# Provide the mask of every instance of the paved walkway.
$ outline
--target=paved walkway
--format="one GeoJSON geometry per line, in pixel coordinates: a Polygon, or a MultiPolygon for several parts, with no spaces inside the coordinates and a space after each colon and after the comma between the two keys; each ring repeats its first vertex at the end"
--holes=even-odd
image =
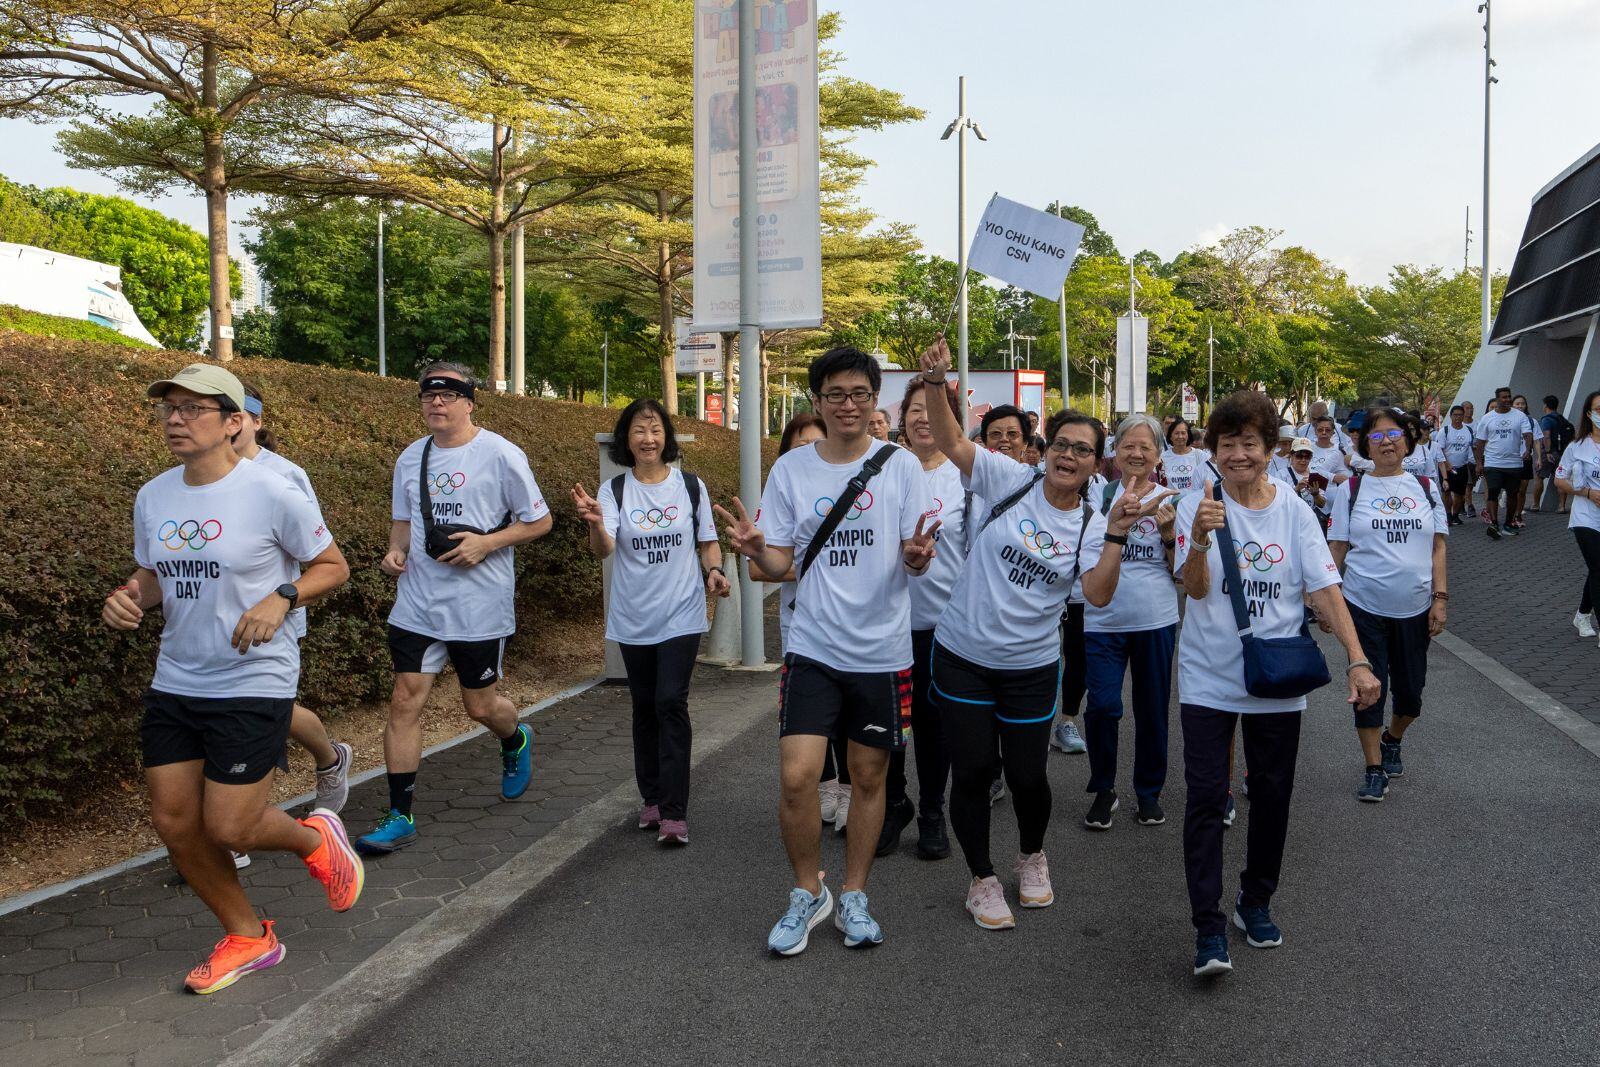
{"type": "Polygon", "coordinates": [[[1595,639],[1581,639],[1572,625],[1586,572],[1564,515],[1528,513],[1526,529],[1518,536],[1491,541],[1481,520],[1469,519],[1450,534],[1450,593],[1449,630],[1590,721],[1600,725],[1600,648],[1595,639]]]}
{"type": "MultiPolygon", "coordinates": [[[[497,742],[485,734],[427,759],[418,783],[419,842],[403,852],[368,863],[366,887],[357,907],[342,915],[329,912],[323,890],[294,859],[279,855],[259,855],[242,876],[251,898],[276,925],[289,953],[283,963],[210,998],[181,994],[183,976],[220,936],[216,923],[192,893],[170,885],[172,870],[165,860],[0,918],[0,1062],[14,1065],[99,1063],[185,1065],[215,1063],[257,1037],[371,956],[599,797],[632,780],[631,716],[626,688],[597,687],[533,716],[537,744],[535,781],[525,797],[509,804],[499,799],[497,742]]],[[[697,670],[694,714],[701,727],[741,728],[751,713],[751,688],[770,689],[772,675],[730,674],[703,666],[697,670]]],[[[356,787],[342,816],[354,834],[371,827],[387,803],[382,777],[356,787]]]]}
{"type": "MultiPolygon", "coordinates": [[[[1285,878],[1275,905],[1288,943],[1268,953],[1235,942],[1236,973],[1218,985],[1200,984],[1187,973],[1192,943],[1181,865],[1182,764],[1176,734],[1167,826],[1139,828],[1124,810],[1110,834],[1083,830],[1085,760],[1052,755],[1056,813],[1047,839],[1059,902],[1052,910],[1022,912],[1015,932],[979,931],[960,909],[968,877],[959,858],[924,864],[907,847],[875,868],[871,894],[889,940],[873,952],[847,952],[827,925],[802,957],[775,961],[761,949],[767,929],[782,911],[790,878],[774,828],[772,731],[755,727],[709,762],[698,778],[695,844],[665,855],[628,827],[615,827],[502,918],[317,1061],[375,1065],[399,1062],[737,1065],[761,1062],[975,1063],[1488,1064],[1593,1065],[1600,1020],[1593,961],[1600,958],[1600,858],[1588,843],[1600,812],[1595,759],[1436,645],[1426,714],[1407,747],[1408,773],[1382,806],[1354,800],[1361,764],[1343,694],[1324,689],[1307,715],[1285,878]]],[[[1015,827],[1005,802],[995,809],[997,858],[1015,849],[1015,827]]],[[[1250,808],[1242,801],[1240,826],[1230,835],[1227,871],[1239,870],[1250,808]]],[[[842,844],[830,838],[823,853],[837,888],[842,844]]]]}

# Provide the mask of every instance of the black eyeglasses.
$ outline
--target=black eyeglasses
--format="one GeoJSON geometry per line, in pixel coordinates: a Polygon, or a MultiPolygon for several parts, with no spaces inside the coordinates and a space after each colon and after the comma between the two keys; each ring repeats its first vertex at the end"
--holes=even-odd
{"type": "Polygon", "coordinates": [[[871,390],[862,388],[852,390],[834,389],[819,394],[820,398],[831,405],[842,405],[847,401],[862,405],[870,403],[876,394],[871,390]]]}
{"type": "Polygon", "coordinates": [[[433,391],[419,394],[419,400],[424,405],[436,400],[446,406],[452,405],[463,398],[462,394],[451,391],[433,391]]]}
{"type": "Polygon", "coordinates": [[[175,411],[183,422],[192,422],[206,412],[223,412],[223,408],[219,406],[203,405],[192,402],[187,402],[180,404],[174,404],[164,401],[158,401],[148,404],[152,412],[161,420],[169,419],[175,411]]]}
{"type": "Polygon", "coordinates": [[[1094,447],[1081,442],[1070,442],[1060,437],[1051,441],[1049,445],[1049,451],[1063,453],[1069,452],[1077,458],[1088,458],[1093,456],[1097,453],[1094,447]]]}

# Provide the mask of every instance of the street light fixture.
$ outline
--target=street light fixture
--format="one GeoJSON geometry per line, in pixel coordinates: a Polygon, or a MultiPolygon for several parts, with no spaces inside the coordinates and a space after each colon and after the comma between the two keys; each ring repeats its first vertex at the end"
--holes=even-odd
{"type": "Polygon", "coordinates": [[[962,424],[965,429],[968,418],[969,402],[969,362],[967,285],[966,158],[966,135],[969,129],[981,142],[989,140],[976,121],[966,113],[965,75],[958,78],[958,114],[941,136],[942,141],[955,136],[958,144],[958,290],[956,298],[958,317],[958,389],[962,424]]]}

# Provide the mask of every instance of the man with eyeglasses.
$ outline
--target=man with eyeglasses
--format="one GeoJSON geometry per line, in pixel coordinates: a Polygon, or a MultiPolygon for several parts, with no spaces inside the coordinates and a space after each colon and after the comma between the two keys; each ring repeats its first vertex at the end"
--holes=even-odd
{"type": "Polygon", "coordinates": [[[540,538],[551,530],[552,518],[523,451],[502,436],[474,425],[475,387],[470,370],[454,362],[429,364],[420,377],[419,402],[429,434],[408,446],[397,460],[392,487],[392,527],[381,569],[398,580],[396,600],[389,617],[389,644],[395,678],[384,742],[390,807],[375,829],[357,840],[356,847],[366,854],[386,854],[413,843],[417,836],[412,804],[422,748],[421,712],[435,680],[447,661],[454,666],[466,714],[500,740],[502,799],[520,798],[532,780],[532,727],[519,723],[515,704],[498,692],[506,640],[515,630],[514,546],[540,538]]]}
{"type": "Polygon", "coordinates": [[[251,972],[275,966],[285,955],[271,923],[258,917],[240,883],[231,852],[293,851],[324,886],[334,911],[349,910],[360,896],[365,874],[336,813],[319,808],[300,821],[271,804],[275,768],[287,770],[286,748],[301,663],[296,632],[284,622],[292,608],[327,595],[346,581],[350,571],[314,503],[265,465],[239,460],[232,442],[245,428],[243,386],[235,376],[214,364],[196,363],[148,388],[168,449],[180,464],[144,484],[134,502],[134,573],[104,601],[101,620],[112,630],[135,631],[148,611],[161,607],[164,621],[154,677],[143,698],[142,749],[153,823],[178,871],[224,928],[225,936],[185,980],[186,989],[203,995],[219,991],[251,972]]]}
{"type": "Polygon", "coordinates": [[[805,951],[811,930],[834,911],[834,900],[819,871],[821,818],[817,786],[830,738],[845,736],[852,789],[845,872],[835,924],[848,948],[867,947],[883,942],[882,928],[869,912],[865,890],[884,819],[889,753],[905,748],[910,725],[913,658],[909,582],[928,571],[939,521],[927,518],[934,505],[920,464],[911,451],[893,447],[806,567],[809,546],[863,469],[885,446],[868,435],[868,426],[881,384],[881,369],[871,357],[852,347],[838,347],[817,358],[809,368],[809,389],[828,432],[811,447],[794,449],[779,458],[770,471],[756,522],[735,498],[737,517],[718,505],[732,548],[769,576],[797,570],[797,588],[780,689],[780,827],[794,876],[787,912],[771,930],[766,947],[784,957],[805,951]]]}
{"type": "Polygon", "coordinates": [[[1505,492],[1508,512],[1521,492],[1522,456],[1533,451],[1533,425],[1527,415],[1512,408],[1513,393],[1507,385],[1495,391],[1494,407],[1479,420],[1475,429],[1474,452],[1477,465],[1484,475],[1486,486],[1485,516],[1488,537],[1499,540],[1504,532],[1515,535],[1516,530],[1504,524],[1499,513],[1499,495],[1505,492]]]}

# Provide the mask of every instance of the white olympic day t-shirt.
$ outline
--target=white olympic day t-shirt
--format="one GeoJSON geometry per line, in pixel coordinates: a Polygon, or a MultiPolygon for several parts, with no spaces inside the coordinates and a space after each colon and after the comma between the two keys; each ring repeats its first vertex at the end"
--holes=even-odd
{"type": "MultiPolygon", "coordinates": [[[[787,651],[845,672],[887,672],[908,669],[912,663],[909,583],[913,580],[903,567],[902,542],[914,536],[919,519],[933,506],[919,462],[909,450],[896,448],[799,580],[786,641],[787,651]]],[[[768,477],[757,522],[770,546],[793,547],[797,577],[806,550],[840,493],[882,443],[873,440],[867,454],[846,464],[827,463],[815,447],[797,448],[777,459],[768,477]]]]}
{"type": "Polygon", "coordinates": [[[204,698],[247,697],[278,699],[295,697],[300,665],[298,639],[286,623],[267,644],[250,647],[243,655],[229,644],[241,615],[298,575],[298,563],[309,562],[335,543],[316,506],[299,490],[261,464],[241,460],[223,479],[200,487],[185,484],[182,467],[173,468],[146,483],[137,494],[134,511],[134,555],[138,566],[155,572],[161,587],[164,625],[152,688],[163,693],[204,698]]]}
{"type": "Polygon", "coordinates": [[[1432,487],[1433,506],[1429,506],[1427,493],[1414,474],[1404,473],[1390,478],[1363,474],[1352,513],[1348,481],[1329,494],[1331,521],[1328,538],[1350,544],[1345,563],[1343,594],[1348,601],[1369,613],[1395,619],[1410,618],[1431,608],[1433,536],[1449,534],[1446,514],[1436,482],[1432,487]]]}
{"type": "MultiPolygon", "coordinates": [[[[1055,663],[1060,657],[1059,624],[1068,596],[1081,587],[1081,574],[1099,563],[1106,527],[1105,518],[1089,507],[1086,528],[1083,505],[1062,512],[1048,503],[1042,478],[1013,506],[975,534],[972,549],[937,628],[934,640],[959,656],[991,669],[1030,669],[1055,663]]],[[[975,454],[970,481],[973,491],[988,500],[1001,502],[1030,482],[1035,471],[979,449],[975,454]]]]}
{"type": "Polygon", "coordinates": [[[1470,425],[1465,424],[1459,429],[1447,424],[1435,434],[1434,441],[1453,468],[1461,468],[1473,463],[1473,431],[1470,425]]]}
{"type": "Polygon", "coordinates": [[[1205,449],[1191,447],[1188,452],[1181,455],[1169,449],[1162,452],[1160,462],[1166,485],[1170,488],[1183,492],[1200,488],[1207,475],[1205,468],[1212,455],[1205,449]]]}
{"type": "MultiPolygon", "coordinates": [[[[1570,482],[1575,490],[1600,489],[1600,446],[1596,445],[1591,436],[1575,441],[1566,448],[1557,467],[1556,477],[1570,482]]],[[[1574,495],[1571,500],[1569,528],[1584,527],[1600,531],[1600,505],[1582,496],[1574,495]]]]}
{"type": "MultiPolygon", "coordinates": [[[[392,489],[392,519],[411,522],[410,550],[388,621],[395,627],[442,641],[480,641],[510,636],[515,630],[514,548],[497,549],[472,568],[455,566],[427,557],[419,491],[419,466],[427,437],[408,445],[396,463],[392,489]]],[[[467,444],[447,449],[436,446],[430,451],[428,497],[435,521],[464,523],[486,531],[500,525],[509,511],[515,521],[534,522],[550,513],[523,451],[495,432],[481,428],[467,444]]]]}
{"type": "Polygon", "coordinates": [[[1419,442],[1402,461],[1402,471],[1415,477],[1428,477],[1437,482],[1441,452],[1433,442],[1425,443],[1419,442]]]}
{"type": "Polygon", "coordinates": [[[966,520],[970,514],[974,527],[982,521],[981,501],[974,496],[969,505],[959,470],[953,462],[947,459],[939,466],[923,472],[932,501],[928,521],[940,520],[941,526],[935,533],[937,544],[936,554],[927,572],[910,583],[911,629],[917,631],[934,629],[945,609],[964,563],[968,548],[966,520]]]}
{"type": "MultiPolygon", "coordinates": [[[[1333,435],[1334,444],[1346,453],[1354,453],[1354,439],[1336,423],[1333,435]]],[[[1305,438],[1315,443],[1316,439],[1314,424],[1308,423],[1297,428],[1297,436],[1305,438]]]]}
{"type": "MultiPolygon", "coordinates": [[[[1182,627],[1179,654],[1179,695],[1183,702],[1226,711],[1246,713],[1305,710],[1306,698],[1267,699],[1251,696],[1245,690],[1242,648],[1229,594],[1222,585],[1225,575],[1241,580],[1253,633],[1259,638],[1287,637],[1299,633],[1305,618],[1303,595],[1341,582],[1314,511],[1294,495],[1275,485],[1273,500],[1261,510],[1247,509],[1224,494],[1226,513],[1236,555],[1223,566],[1220,535],[1213,531],[1207,556],[1210,584],[1206,597],[1188,599],[1182,627]]],[[[1198,493],[1180,499],[1176,515],[1177,542],[1174,565],[1180,572],[1191,551],[1189,535],[1201,499],[1198,493]]]]}
{"type": "MultiPolygon", "coordinates": [[[[1121,633],[1151,630],[1175,624],[1178,620],[1177,599],[1156,517],[1152,515],[1138,521],[1128,532],[1128,544],[1121,547],[1122,557],[1119,580],[1111,602],[1104,607],[1085,606],[1085,632],[1121,633]]],[[[1115,487],[1111,502],[1114,506],[1126,491],[1124,485],[1119,482],[1115,487]]]]}
{"type": "Polygon", "coordinates": [[[1308,472],[1322,475],[1327,479],[1328,485],[1332,486],[1336,477],[1349,474],[1351,470],[1350,463],[1343,451],[1336,446],[1323,447],[1312,441],[1312,458],[1308,472]]]}
{"type": "Polygon", "coordinates": [[[1484,459],[1485,468],[1520,470],[1525,452],[1522,434],[1535,432],[1533,425],[1525,414],[1515,408],[1503,414],[1492,410],[1479,418],[1475,432],[1477,439],[1485,442],[1484,459]]]}
{"type": "MultiPolygon", "coordinates": [[[[258,463],[282,477],[303,493],[320,512],[320,504],[306,472],[298,465],[271,450],[261,447],[253,461],[258,463]]],[[[289,626],[297,641],[303,639],[307,631],[307,608],[297,607],[288,614],[285,625],[289,626]]],[[[297,580],[301,570],[296,566],[289,581],[297,580]]]]}
{"type": "Polygon", "coordinates": [[[614,538],[606,639],[623,644],[653,644],[707,630],[706,594],[698,554],[699,543],[717,541],[709,490],[701,481],[700,515],[696,529],[685,474],[671,467],[665,481],[653,484],[639,482],[632,470],[626,471],[623,492],[624,513],[619,511],[609,478],[601,485],[598,496],[605,531],[614,538]]]}
{"type": "Polygon", "coordinates": [[[1297,483],[1298,479],[1292,467],[1290,456],[1280,456],[1275,452],[1269,457],[1268,468],[1268,475],[1279,479],[1292,487],[1297,483]]]}

